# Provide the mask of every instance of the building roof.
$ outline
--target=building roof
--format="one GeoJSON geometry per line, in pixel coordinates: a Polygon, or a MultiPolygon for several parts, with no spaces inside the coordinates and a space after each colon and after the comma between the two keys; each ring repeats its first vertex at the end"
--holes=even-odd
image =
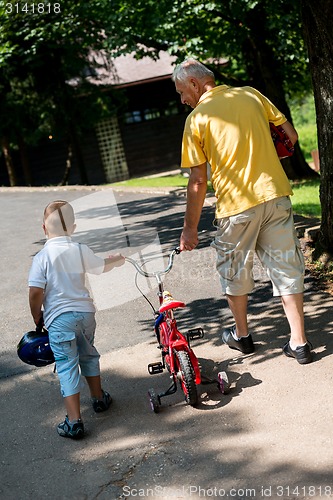
{"type": "Polygon", "coordinates": [[[158,60],[154,60],[152,57],[146,56],[141,59],[135,59],[135,54],[121,55],[113,60],[111,67],[107,68],[103,63],[103,59],[101,55],[94,54],[94,59],[100,66],[97,71],[96,77],[89,77],[90,82],[98,85],[122,87],[144,83],[151,81],[170,78],[173,72],[176,57],[171,55],[166,52],[160,51],[158,60]]]}
{"type": "MultiPolygon", "coordinates": [[[[116,88],[126,87],[171,78],[176,62],[177,58],[164,51],[160,51],[157,60],[147,55],[140,59],[135,59],[135,53],[121,55],[112,59],[105,57],[102,52],[92,52],[90,56],[91,62],[91,68],[87,68],[85,77],[93,84],[108,87],[112,86],[116,88]]],[[[227,59],[222,58],[218,60],[210,60],[210,63],[214,63],[218,66],[223,66],[228,63],[227,59]]],[[[78,81],[74,79],[70,82],[75,85],[78,81]]]]}

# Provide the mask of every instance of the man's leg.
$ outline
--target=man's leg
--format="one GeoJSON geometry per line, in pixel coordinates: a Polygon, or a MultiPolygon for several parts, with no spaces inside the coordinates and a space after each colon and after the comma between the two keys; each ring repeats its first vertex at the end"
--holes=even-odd
{"type": "Polygon", "coordinates": [[[311,346],[307,341],[305,334],[304,327],[303,295],[302,292],[297,294],[280,296],[281,298],[285,313],[290,326],[291,334],[290,341],[285,344],[282,351],[289,357],[296,358],[300,364],[307,364],[312,361],[311,346]]]}
{"type": "Polygon", "coordinates": [[[222,334],[222,339],[224,343],[228,345],[232,349],[240,350],[243,354],[250,354],[254,352],[254,347],[251,335],[248,334],[247,313],[248,296],[246,295],[234,296],[226,294],[229,306],[234,318],[236,325],[225,329],[222,334]]]}
{"type": "Polygon", "coordinates": [[[238,296],[226,295],[229,307],[231,311],[235,321],[236,325],[236,332],[237,337],[244,337],[248,335],[247,309],[248,301],[248,296],[244,295],[238,296]]]}
{"type": "Polygon", "coordinates": [[[285,295],[281,297],[282,302],[285,313],[290,326],[291,336],[290,340],[290,344],[292,349],[296,349],[297,346],[304,345],[307,341],[305,334],[304,322],[303,301],[303,293],[299,293],[297,294],[289,295],[285,295]]]}

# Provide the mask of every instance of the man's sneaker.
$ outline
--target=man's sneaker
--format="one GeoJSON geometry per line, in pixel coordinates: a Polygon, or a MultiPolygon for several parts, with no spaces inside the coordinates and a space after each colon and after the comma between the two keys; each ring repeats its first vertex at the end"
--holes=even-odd
{"type": "Polygon", "coordinates": [[[68,416],[66,415],[64,422],[60,423],[57,428],[58,434],[63,437],[66,437],[74,439],[79,439],[83,437],[84,435],[84,426],[82,420],[80,419],[71,422],[68,420],[68,416]]]}
{"type": "Polygon", "coordinates": [[[250,354],[254,352],[254,346],[251,334],[245,337],[240,337],[238,341],[234,338],[233,334],[236,330],[236,325],[225,329],[222,334],[222,339],[224,343],[228,345],[231,349],[235,349],[240,351],[244,354],[250,354]]]}
{"type": "Polygon", "coordinates": [[[107,410],[111,404],[112,403],[112,399],[109,393],[105,391],[102,390],[103,396],[101,400],[94,398],[92,398],[92,403],[94,411],[97,413],[103,412],[107,410]]]}
{"type": "Polygon", "coordinates": [[[295,350],[291,349],[290,344],[288,341],[284,346],[283,348],[283,352],[287,357],[291,357],[296,359],[300,364],[307,364],[311,362],[312,360],[312,356],[311,352],[312,346],[310,342],[307,342],[305,345],[301,346],[297,346],[295,350]]]}

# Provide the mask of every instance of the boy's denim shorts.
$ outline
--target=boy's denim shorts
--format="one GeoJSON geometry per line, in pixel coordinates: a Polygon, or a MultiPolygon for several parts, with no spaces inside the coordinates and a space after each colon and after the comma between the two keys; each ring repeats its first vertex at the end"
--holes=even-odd
{"type": "Polygon", "coordinates": [[[260,204],[237,215],[215,220],[217,230],[215,238],[211,245],[217,250],[217,261],[216,266],[220,276],[222,291],[229,295],[237,296],[250,294],[254,287],[253,271],[254,255],[255,253],[258,257],[272,283],[274,296],[280,296],[300,293],[304,292],[304,273],[305,269],[303,255],[295,231],[291,201],[289,197],[285,196],[260,204]]]}
{"type": "Polygon", "coordinates": [[[99,354],[94,345],[94,338],[96,326],[95,313],[91,312],[64,312],[54,319],[48,329],[50,342],[50,346],[54,354],[58,376],[60,383],[60,389],[63,397],[71,396],[80,392],[81,380],[81,376],[100,376],[99,354]]]}

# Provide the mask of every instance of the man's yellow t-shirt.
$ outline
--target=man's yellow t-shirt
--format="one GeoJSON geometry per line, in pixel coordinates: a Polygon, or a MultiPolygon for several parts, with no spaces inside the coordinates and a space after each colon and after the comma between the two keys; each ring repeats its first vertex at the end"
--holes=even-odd
{"type": "Polygon", "coordinates": [[[291,186],[279,160],[270,133],[269,122],[280,125],[287,121],[285,117],[270,101],[254,88],[248,87],[234,88],[222,85],[205,92],[201,97],[196,107],[188,116],[185,124],[182,147],[182,168],[190,168],[208,162],[211,168],[211,179],[217,200],[216,217],[221,218],[236,214],[271,199],[292,194],[291,186]]]}

